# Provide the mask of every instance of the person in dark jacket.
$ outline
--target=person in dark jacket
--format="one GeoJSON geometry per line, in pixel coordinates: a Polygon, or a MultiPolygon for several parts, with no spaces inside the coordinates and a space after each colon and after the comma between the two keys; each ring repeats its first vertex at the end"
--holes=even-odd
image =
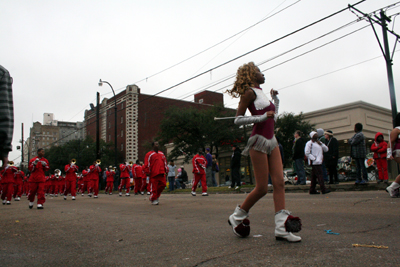
{"type": "Polygon", "coordinates": [[[325,143],[329,150],[327,150],[329,151],[324,153],[324,160],[326,164],[326,166],[329,171],[329,184],[337,184],[339,183],[337,171],[337,167],[339,151],[339,147],[337,139],[333,137],[333,132],[329,130],[324,133],[325,137],[325,143]]]}
{"type": "Polygon", "coordinates": [[[293,146],[293,155],[292,160],[293,158],[295,170],[298,177],[298,179],[296,185],[305,185],[306,183],[306,179],[304,167],[304,148],[305,146],[304,141],[301,137],[301,133],[298,129],[294,134],[294,138],[295,138],[293,146]]]}
{"type": "Polygon", "coordinates": [[[241,151],[239,147],[235,144],[234,146],[233,144],[232,150],[233,152],[231,160],[231,175],[232,183],[230,188],[232,188],[239,189],[239,188],[241,185],[240,169],[241,163],[241,151]],[[236,188],[235,186],[236,184],[236,188]]]}
{"type": "Polygon", "coordinates": [[[364,163],[366,155],[366,151],[365,138],[362,132],[363,126],[361,123],[356,123],[354,129],[355,134],[353,137],[348,140],[348,142],[351,146],[351,157],[355,159],[356,163],[356,180],[355,184],[359,184],[364,185],[368,183],[367,172],[366,168],[364,163]],[[362,173],[363,178],[361,178],[361,171],[362,173]]]}

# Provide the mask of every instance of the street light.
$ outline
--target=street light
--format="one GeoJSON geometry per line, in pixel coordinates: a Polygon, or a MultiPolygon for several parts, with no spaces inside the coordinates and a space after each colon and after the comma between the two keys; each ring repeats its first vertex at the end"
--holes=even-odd
{"type": "Polygon", "coordinates": [[[114,139],[115,147],[114,146],[115,152],[115,165],[113,166],[117,167],[118,165],[117,148],[117,101],[116,97],[115,92],[112,86],[109,82],[105,81],[102,81],[100,78],[98,85],[101,86],[105,83],[109,85],[111,88],[114,95],[115,105],[114,104],[115,114],[115,135],[114,139]]]}

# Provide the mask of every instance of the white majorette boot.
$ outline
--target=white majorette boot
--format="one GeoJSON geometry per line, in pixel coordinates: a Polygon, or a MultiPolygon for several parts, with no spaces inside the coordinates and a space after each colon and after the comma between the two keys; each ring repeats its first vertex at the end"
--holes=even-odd
{"type": "Polygon", "coordinates": [[[392,182],[391,185],[386,188],[386,190],[390,195],[392,198],[399,197],[399,192],[400,184],[396,183],[397,182],[392,182]]]}
{"type": "Polygon", "coordinates": [[[299,242],[301,241],[301,237],[293,235],[292,232],[299,232],[301,229],[301,221],[299,217],[296,217],[292,216],[290,212],[286,210],[281,210],[275,214],[275,223],[276,225],[275,230],[275,234],[276,240],[285,240],[289,242],[299,242]]]}
{"type": "Polygon", "coordinates": [[[235,210],[233,214],[229,216],[228,222],[232,227],[234,234],[240,237],[247,237],[250,233],[250,222],[248,218],[248,213],[242,209],[241,209],[239,205],[238,205],[235,210]]]}

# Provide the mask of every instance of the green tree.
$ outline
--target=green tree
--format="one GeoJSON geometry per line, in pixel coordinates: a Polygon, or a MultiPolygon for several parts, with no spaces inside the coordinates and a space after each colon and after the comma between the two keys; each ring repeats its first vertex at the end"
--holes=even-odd
{"type": "Polygon", "coordinates": [[[291,165],[293,152],[292,151],[293,144],[294,138],[294,134],[296,130],[300,130],[303,134],[302,137],[309,140],[308,135],[314,128],[316,126],[304,120],[303,114],[296,115],[293,113],[288,113],[286,112],[278,117],[275,127],[276,135],[279,139],[279,140],[283,147],[285,159],[285,166],[291,165]]]}
{"type": "Polygon", "coordinates": [[[212,153],[218,154],[219,149],[225,146],[229,146],[234,142],[242,141],[243,130],[234,124],[232,120],[214,120],[215,117],[220,117],[235,116],[235,111],[231,109],[227,109],[222,106],[213,106],[201,110],[193,108],[184,109],[172,107],[166,111],[164,118],[161,123],[159,132],[156,139],[163,145],[170,143],[174,143],[174,147],[168,156],[169,161],[183,155],[185,156],[185,161],[189,161],[190,158],[197,153],[199,148],[210,147],[212,153]]]}
{"type": "MultiPolygon", "coordinates": [[[[96,144],[94,140],[89,136],[84,140],[73,140],[61,146],[53,146],[49,149],[45,149],[45,156],[48,160],[50,164],[50,173],[54,173],[54,169],[60,169],[64,174],[64,168],[66,164],[68,164],[71,159],[76,159],[78,165],[81,172],[87,166],[91,166],[96,159],[96,144]]],[[[107,143],[100,139],[100,145],[102,168],[104,168],[114,164],[114,147],[113,143],[107,143]]]]}

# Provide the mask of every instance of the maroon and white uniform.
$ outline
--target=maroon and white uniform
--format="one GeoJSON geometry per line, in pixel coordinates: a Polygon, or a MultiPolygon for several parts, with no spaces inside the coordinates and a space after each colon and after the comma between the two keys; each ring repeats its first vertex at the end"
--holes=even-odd
{"type": "Polygon", "coordinates": [[[120,164],[120,172],[121,172],[120,176],[121,180],[120,183],[119,188],[120,196],[122,193],[122,189],[124,185],[126,189],[126,192],[129,196],[130,188],[130,178],[131,166],[128,164],[120,164]]]}
{"type": "Polygon", "coordinates": [[[79,167],[74,164],[67,164],[64,169],[66,173],[65,184],[64,196],[67,196],[69,192],[70,194],[71,192],[71,196],[76,197],[76,182],[77,178],[76,173],[77,172],[79,171],[79,167]]]}
{"type": "Polygon", "coordinates": [[[168,171],[167,161],[162,151],[154,152],[156,151],[150,151],[145,155],[144,171],[150,178],[150,190],[151,194],[150,197],[150,201],[157,200],[166,186],[166,180],[165,175],[168,171]]]}
{"type": "Polygon", "coordinates": [[[30,192],[28,198],[30,202],[34,202],[36,194],[37,194],[38,198],[37,200],[37,204],[44,204],[46,199],[45,198],[44,192],[45,180],[45,171],[46,171],[50,170],[49,163],[44,157],[40,158],[39,157],[35,157],[30,160],[28,167],[31,172],[29,179],[30,188],[30,192]]]}
{"type": "Polygon", "coordinates": [[[194,181],[192,187],[192,191],[195,192],[198,184],[201,179],[202,192],[205,193],[207,192],[206,171],[205,173],[205,170],[207,162],[204,156],[202,155],[197,154],[193,157],[192,162],[193,167],[194,181]]]}

